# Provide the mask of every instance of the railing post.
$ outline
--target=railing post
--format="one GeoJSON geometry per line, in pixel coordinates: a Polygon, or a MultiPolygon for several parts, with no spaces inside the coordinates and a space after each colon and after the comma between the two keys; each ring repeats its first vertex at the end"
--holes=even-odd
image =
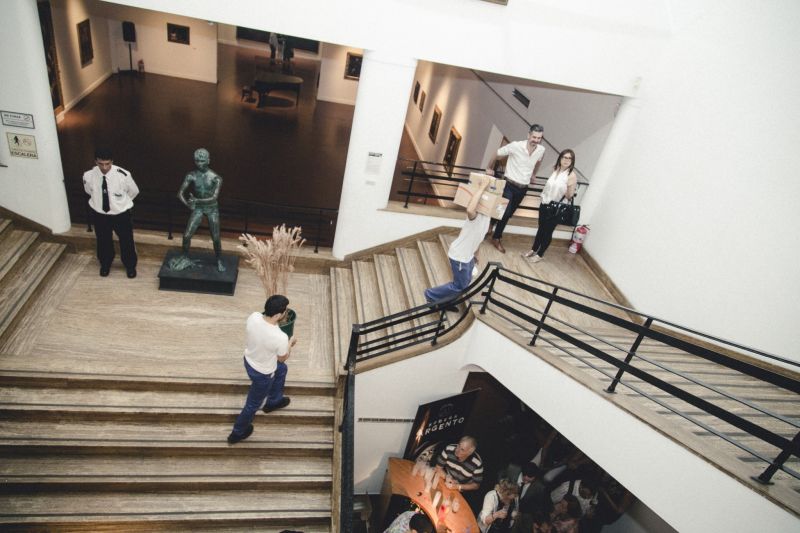
{"type": "Polygon", "coordinates": [[[791,440],[791,444],[781,451],[780,453],[767,469],[758,476],[754,476],[751,478],[762,484],[768,485],[772,484],[771,479],[776,472],[782,467],[786,460],[790,457],[792,453],[789,448],[796,447],[800,444],[800,432],[791,440]]]}
{"type": "Polygon", "coordinates": [[[167,196],[166,200],[167,206],[168,224],[168,240],[173,240],[173,235],[172,212],[172,202],[169,196],[167,196]]]}
{"type": "Polygon", "coordinates": [[[445,308],[442,308],[434,337],[431,342],[431,346],[435,346],[438,341],[438,337],[443,327],[444,319],[446,315],[446,311],[445,308]]]}
{"type": "Polygon", "coordinates": [[[338,429],[342,433],[341,482],[340,511],[339,524],[341,532],[352,532],[353,498],[354,440],[354,371],[356,360],[356,354],[360,335],[357,323],[353,328],[350,341],[345,369],[347,373],[344,390],[342,422],[338,429]]]}
{"type": "Polygon", "coordinates": [[[318,253],[321,234],[321,228],[323,212],[320,208],[317,223],[317,230],[314,251],[314,253],[318,253]]]}
{"type": "MultiPolygon", "coordinates": [[[[652,318],[648,318],[640,330],[640,332],[630,349],[624,361],[626,365],[629,364],[636,353],[640,344],[644,337],[645,332],[649,329],[653,320],[652,318]]],[[[611,384],[605,391],[609,393],[615,393],[615,389],[621,378],[624,373],[624,368],[620,368],[614,378],[611,384]]]]}
{"type": "Polygon", "coordinates": [[[494,285],[496,279],[498,275],[499,270],[496,266],[495,269],[490,275],[491,276],[487,290],[485,293],[485,297],[480,310],[480,314],[485,314],[494,285]]]}
{"type": "Polygon", "coordinates": [[[532,338],[528,346],[534,346],[539,335],[542,326],[546,318],[553,303],[555,297],[558,291],[558,287],[554,287],[554,288],[543,311],[541,318],[532,338]]]}
{"type": "Polygon", "coordinates": [[[412,170],[411,178],[406,195],[405,203],[403,208],[408,208],[409,199],[411,194],[414,182],[418,161],[414,161],[414,164],[412,170]]]}

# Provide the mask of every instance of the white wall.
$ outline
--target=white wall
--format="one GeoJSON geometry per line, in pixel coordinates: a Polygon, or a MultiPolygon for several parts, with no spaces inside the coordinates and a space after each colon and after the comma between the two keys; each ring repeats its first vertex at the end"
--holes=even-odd
{"type": "Polygon", "coordinates": [[[113,71],[130,69],[130,60],[128,46],[123,39],[121,23],[126,20],[135,23],[137,41],[132,46],[132,54],[133,68],[136,69],[139,58],[144,60],[146,72],[171,76],[213,83],[217,83],[217,25],[193,18],[121,6],[109,3],[99,3],[98,9],[108,21],[108,31],[112,53],[112,65],[113,71]],[[187,45],[167,41],[167,22],[190,27],[190,44],[187,45]]]}
{"type": "Polygon", "coordinates": [[[70,109],[111,75],[112,69],[109,37],[107,21],[94,13],[97,3],[92,0],[51,0],[53,26],[55,37],[65,111],[70,109]],[[77,29],[77,24],[88,18],[90,19],[94,59],[85,67],[81,67],[77,29]]]}
{"type": "Polygon", "coordinates": [[[70,227],[55,120],[50,93],[36,2],[29,0],[4,0],[0,15],[0,65],[2,69],[2,82],[0,86],[0,109],[33,115],[35,130],[0,125],[0,162],[8,167],[0,167],[0,205],[22,216],[48,227],[55,232],[66,232],[70,227]],[[8,132],[35,136],[39,159],[25,159],[10,156],[6,136],[8,132]]]}
{"type": "MultiPolygon", "coordinates": [[[[592,232],[586,242],[587,249],[636,307],[666,319],[800,361],[800,306],[796,303],[800,290],[800,238],[796,229],[800,226],[800,182],[796,175],[800,165],[800,129],[798,125],[800,82],[800,44],[793,21],[800,20],[800,3],[790,0],[772,0],[755,5],[741,0],[674,1],[676,31],[652,76],[644,80],[627,136],[628,148],[611,171],[612,176],[591,218],[592,232]]],[[[585,202],[595,192],[590,186],[585,202]]]]}
{"type": "Polygon", "coordinates": [[[344,75],[347,56],[348,52],[359,55],[363,55],[363,49],[342,46],[326,43],[320,43],[320,54],[321,58],[320,75],[317,99],[320,100],[351,105],[355,104],[359,80],[345,79],[344,75]]]}

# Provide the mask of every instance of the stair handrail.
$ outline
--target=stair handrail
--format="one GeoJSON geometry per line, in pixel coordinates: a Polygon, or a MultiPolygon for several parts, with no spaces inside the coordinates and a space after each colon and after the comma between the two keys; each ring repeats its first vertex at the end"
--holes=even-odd
{"type": "MultiPolygon", "coordinates": [[[[800,457],[800,430],[791,440],[637,367],[632,363],[635,357],[761,412],[799,429],[800,422],[777,414],[690,376],[648,359],[637,351],[643,339],[650,339],[679,349],[690,355],[700,357],[800,395],[800,379],[750,363],[664,331],[653,329],[654,321],[712,343],[725,345],[799,369],[800,363],[668,321],[625,306],[603,300],[547,281],[515,272],[498,263],[489,262],[463,293],[453,300],[419,306],[353,326],[347,358],[344,414],[342,426],[343,440],[351,443],[347,453],[352,454],[354,373],[359,363],[426,342],[436,345],[441,336],[455,329],[467,316],[474,305],[480,305],[479,314],[485,314],[497,308],[535,327],[529,346],[535,346],[543,331],[616,368],[618,372],[614,376],[566,350],[567,354],[580,360],[613,380],[605,393],[613,394],[617,385],[622,383],[630,389],[747,452],[768,465],[761,474],[751,478],[762,484],[769,484],[778,469],[800,480],[800,473],[784,465],[791,455],[800,457]],[[674,407],[622,379],[625,374],[631,375],[779,449],[778,455],[771,459],[674,407]],[[568,323],[551,314],[550,309],[556,303],[635,333],[637,337],[630,348],[623,348],[568,323]],[[508,305],[515,300],[501,293],[496,286],[498,281],[544,298],[548,302],[542,311],[516,301],[524,310],[508,305]],[[624,362],[554,326],[553,322],[568,326],[626,354],[624,362]],[[638,319],[626,319],[573,300],[569,296],[587,300],[633,316],[638,319]],[[406,323],[412,324],[408,329],[365,340],[363,336],[406,323]],[[446,325],[448,308],[465,304],[456,321],[446,325]],[[415,325],[429,315],[439,315],[433,322],[415,325]],[[545,285],[547,291],[532,284],[545,285]]],[[[342,512],[352,515],[352,503],[345,505],[345,492],[352,494],[352,485],[347,490],[343,484],[342,512]]],[[[507,316],[495,312],[496,316],[526,331],[531,331],[507,316]]],[[[346,462],[352,470],[352,456],[348,461],[343,457],[343,481],[353,474],[344,471],[346,462]]]]}

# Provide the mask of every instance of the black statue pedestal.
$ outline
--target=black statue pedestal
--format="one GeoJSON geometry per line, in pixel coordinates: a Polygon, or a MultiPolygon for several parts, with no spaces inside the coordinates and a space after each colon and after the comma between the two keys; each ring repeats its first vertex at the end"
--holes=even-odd
{"type": "Polygon", "coordinates": [[[227,271],[219,272],[217,268],[217,260],[213,253],[196,252],[190,251],[189,258],[197,263],[196,267],[177,271],[170,268],[170,261],[183,255],[182,250],[168,250],[159,272],[159,290],[165,290],[230,295],[234,295],[238,272],[239,256],[223,254],[222,261],[227,271]]]}

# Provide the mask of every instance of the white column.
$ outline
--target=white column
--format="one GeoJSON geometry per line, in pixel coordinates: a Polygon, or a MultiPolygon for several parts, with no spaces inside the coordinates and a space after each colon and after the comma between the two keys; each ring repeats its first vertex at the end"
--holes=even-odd
{"type": "Polygon", "coordinates": [[[364,52],[343,182],[333,254],[336,258],[342,258],[353,251],[367,247],[372,243],[383,242],[379,233],[381,224],[369,225],[378,210],[386,207],[389,195],[400,144],[409,98],[417,63],[415,59],[369,50],[364,52]]]}
{"type": "Polygon", "coordinates": [[[581,224],[591,224],[592,215],[601,203],[607,186],[611,179],[620,157],[625,151],[630,150],[629,137],[639,111],[641,107],[641,102],[638,98],[626,97],[621,103],[610,132],[593,174],[589,185],[581,202],[581,224]]]}
{"type": "Polygon", "coordinates": [[[53,112],[36,0],[4,0],[0,9],[0,71],[2,75],[0,86],[0,109],[33,115],[35,129],[0,124],[0,162],[8,167],[0,167],[0,206],[45,226],[56,232],[66,232],[70,224],[55,118],[53,112]],[[37,160],[10,156],[6,133],[13,133],[34,136],[38,153],[37,160]]]}

